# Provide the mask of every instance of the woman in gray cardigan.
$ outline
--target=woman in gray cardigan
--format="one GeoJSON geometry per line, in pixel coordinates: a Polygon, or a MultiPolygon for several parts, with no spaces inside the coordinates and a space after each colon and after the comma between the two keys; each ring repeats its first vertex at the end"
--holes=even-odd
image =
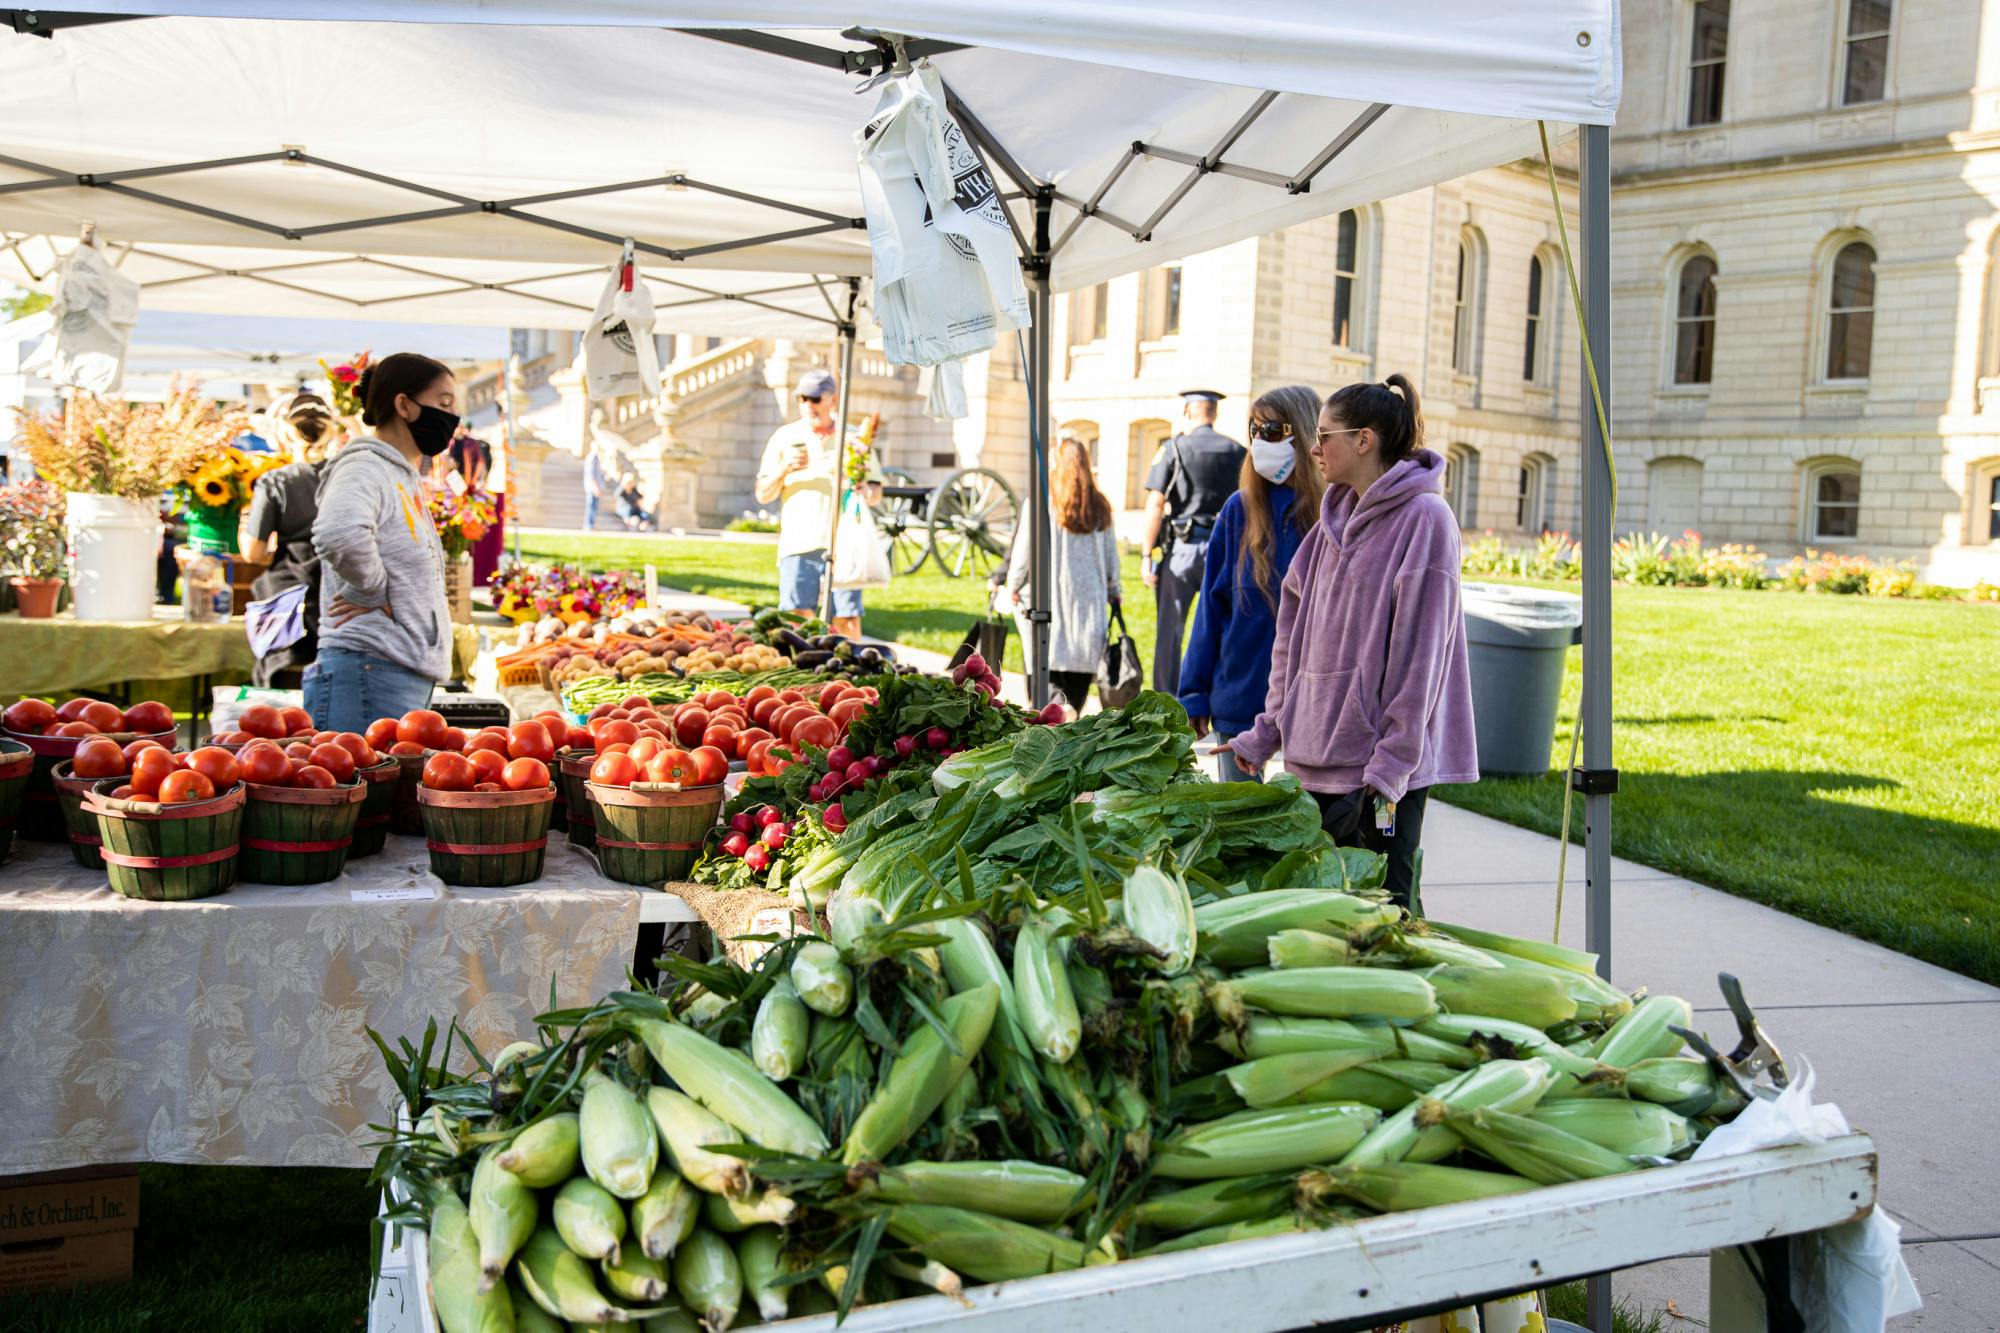
{"type": "MultiPolygon", "coordinates": [[[[1086,447],[1073,437],[1064,437],[1054,451],[1049,476],[1049,492],[1055,524],[1051,536],[1050,680],[1074,710],[1082,709],[1105,649],[1111,608],[1122,600],[1120,560],[1111,506],[1097,486],[1086,447]]],[[[1017,535],[1015,558],[1010,561],[1007,586],[1018,598],[1031,573],[1025,547],[1027,528],[1024,524],[1017,535]]]]}

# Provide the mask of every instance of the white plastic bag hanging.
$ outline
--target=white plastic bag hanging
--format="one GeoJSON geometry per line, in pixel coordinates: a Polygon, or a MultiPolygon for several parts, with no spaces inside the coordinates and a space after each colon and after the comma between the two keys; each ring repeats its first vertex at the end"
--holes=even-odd
{"type": "Polygon", "coordinates": [[[963,359],[955,359],[924,368],[920,374],[918,388],[926,396],[925,414],[935,420],[958,420],[970,415],[965,385],[963,359]]]}
{"type": "Polygon", "coordinates": [[[661,372],[653,337],[655,313],[651,294],[645,283],[637,279],[633,245],[627,240],[618,265],[614,269],[586,328],[583,343],[587,392],[592,400],[608,400],[631,396],[651,398],[659,394],[661,372]]]}
{"type": "Polygon", "coordinates": [[[120,387],[131,334],[139,313],[139,285],[112,266],[94,240],[76,246],[59,266],[51,308],[51,334],[22,366],[22,371],[44,377],[56,385],[101,394],[114,392],[120,387]]]}
{"type": "Polygon", "coordinates": [[[886,83],[874,112],[857,136],[860,186],[875,268],[876,308],[888,359],[901,364],[932,365],[992,348],[1001,334],[1029,324],[1029,307],[1011,234],[995,182],[946,108],[939,75],[927,65],[886,83]]]}
{"type": "Polygon", "coordinates": [[[887,542],[878,528],[868,507],[857,493],[850,490],[844,499],[835,541],[831,587],[836,591],[859,590],[889,587],[891,576],[887,542]]]}

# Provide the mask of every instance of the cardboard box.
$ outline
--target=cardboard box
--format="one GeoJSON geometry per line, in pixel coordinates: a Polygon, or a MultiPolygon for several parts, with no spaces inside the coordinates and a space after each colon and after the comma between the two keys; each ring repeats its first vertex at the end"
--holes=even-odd
{"type": "Polygon", "coordinates": [[[139,1180],[134,1167],[110,1167],[61,1171],[0,1179],[0,1290],[122,1282],[132,1277],[134,1235],[139,1219],[139,1180]]]}

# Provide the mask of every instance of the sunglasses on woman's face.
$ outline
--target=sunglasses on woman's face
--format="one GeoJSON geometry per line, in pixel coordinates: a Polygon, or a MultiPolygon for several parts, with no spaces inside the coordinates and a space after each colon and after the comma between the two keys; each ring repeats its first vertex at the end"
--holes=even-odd
{"type": "Polygon", "coordinates": [[[1260,420],[1251,422],[1250,431],[1254,438],[1267,442],[1279,442],[1289,437],[1292,433],[1289,426],[1281,421],[1260,420]]]}

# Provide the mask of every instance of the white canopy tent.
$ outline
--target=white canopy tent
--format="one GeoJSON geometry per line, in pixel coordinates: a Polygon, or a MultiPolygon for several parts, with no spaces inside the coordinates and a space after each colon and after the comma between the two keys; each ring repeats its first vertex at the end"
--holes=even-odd
{"type": "MultiPolygon", "coordinates": [[[[85,220],[126,257],[148,307],[579,327],[622,239],[634,238],[666,330],[854,336],[859,317],[849,280],[869,273],[852,139],[872,104],[860,84],[899,56],[933,61],[1006,206],[1032,292],[1029,376],[1036,457],[1028,506],[1035,552],[1047,551],[1041,443],[1048,438],[1051,295],[1539,152],[1538,120],[1583,127],[1579,156],[1585,356],[1608,372],[1608,135],[1621,85],[1618,0],[1267,0],[1255,6],[1169,0],[535,0],[94,0],[85,11],[0,9],[0,27],[35,35],[0,41],[0,235],[72,238],[85,220]]],[[[1591,947],[1609,958],[1609,460],[1595,413],[1585,410],[1585,766],[1591,947]]],[[[1046,697],[1045,610],[1034,611],[1030,655],[1036,698],[1046,697]]],[[[0,277],[33,276],[23,244],[0,243],[0,277]]],[[[1031,606],[1049,606],[1046,559],[1036,559],[1031,606]]],[[[970,161],[960,189],[986,185],[970,161]]]]}

